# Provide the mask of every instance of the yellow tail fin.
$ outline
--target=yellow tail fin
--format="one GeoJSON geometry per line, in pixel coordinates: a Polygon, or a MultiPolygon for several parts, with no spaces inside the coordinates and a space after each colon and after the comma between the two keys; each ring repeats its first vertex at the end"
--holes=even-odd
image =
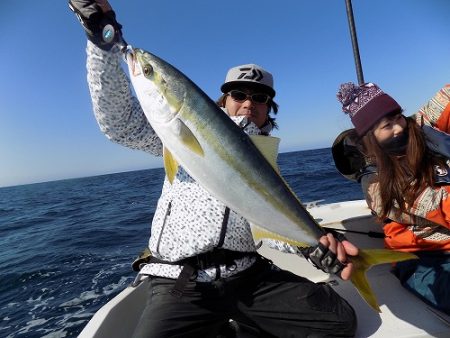
{"type": "MultiPolygon", "coordinates": [[[[354,265],[354,269],[352,273],[351,281],[363,299],[377,312],[381,312],[375,295],[366,277],[366,273],[372,266],[382,264],[395,262],[418,258],[415,254],[385,249],[360,249],[358,256],[349,258],[354,265]]],[[[259,240],[266,238],[282,241],[295,246],[307,246],[308,244],[299,242],[295,240],[287,238],[276,233],[271,232],[259,226],[252,224],[252,232],[255,240],[259,240]]]]}
{"type": "Polygon", "coordinates": [[[402,252],[385,249],[359,249],[359,255],[351,258],[351,260],[355,268],[351,277],[351,281],[356,288],[363,299],[377,312],[381,312],[380,308],[372,289],[366,277],[366,273],[372,266],[381,264],[401,261],[418,258],[417,256],[411,253],[402,252]]]}

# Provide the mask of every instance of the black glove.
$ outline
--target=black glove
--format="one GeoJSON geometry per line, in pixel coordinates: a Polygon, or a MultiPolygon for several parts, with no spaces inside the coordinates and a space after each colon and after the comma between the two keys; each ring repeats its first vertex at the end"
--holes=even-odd
{"type": "Polygon", "coordinates": [[[94,0],[69,0],[69,7],[76,15],[83,27],[87,35],[88,39],[100,48],[104,50],[110,50],[115,43],[119,41],[123,41],[121,35],[121,30],[122,26],[116,21],[115,11],[111,10],[104,12],[97,2],[94,0]]]}
{"type": "MultiPolygon", "coordinates": [[[[303,248],[304,247],[298,247],[299,252],[314,266],[319,269],[327,273],[336,274],[340,276],[340,272],[344,269],[346,265],[342,263],[337,259],[337,255],[331,251],[320,242],[315,246],[303,248]]],[[[346,239],[344,235],[333,231],[333,234],[336,238],[340,242],[346,239]]]]}

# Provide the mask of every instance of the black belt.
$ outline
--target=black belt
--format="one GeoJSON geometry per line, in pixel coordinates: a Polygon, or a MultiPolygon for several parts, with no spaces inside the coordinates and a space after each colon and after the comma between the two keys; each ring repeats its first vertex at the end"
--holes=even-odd
{"type": "Polygon", "coordinates": [[[245,257],[254,257],[258,256],[257,252],[240,252],[223,249],[218,249],[216,248],[211,251],[203,253],[177,261],[171,262],[159,259],[153,256],[150,257],[148,263],[154,263],[176,265],[182,265],[183,267],[171,293],[173,295],[180,298],[183,294],[184,288],[187,283],[195,273],[196,271],[218,266],[222,265],[231,266],[235,264],[235,260],[245,257]]]}

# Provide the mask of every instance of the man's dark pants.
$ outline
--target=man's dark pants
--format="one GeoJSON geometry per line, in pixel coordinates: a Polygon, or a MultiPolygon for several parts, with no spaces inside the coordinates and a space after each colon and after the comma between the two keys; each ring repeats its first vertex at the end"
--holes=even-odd
{"type": "Polygon", "coordinates": [[[245,336],[264,337],[353,337],[356,329],[356,316],[351,306],[328,285],[323,283],[314,283],[304,278],[280,269],[265,259],[260,258],[253,266],[245,271],[234,276],[209,283],[188,282],[180,299],[170,293],[176,280],[150,276],[150,285],[146,308],[143,313],[134,336],[139,338],[186,337],[216,337],[220,329],[231,319],[252,329],[246,330],[245,336]]]}

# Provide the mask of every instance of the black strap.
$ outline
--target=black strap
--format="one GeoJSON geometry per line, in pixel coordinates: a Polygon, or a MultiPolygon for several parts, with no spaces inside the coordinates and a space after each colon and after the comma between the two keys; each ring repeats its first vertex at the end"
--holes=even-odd
{"type": "Polygon", "coordinates": [[[258,254],[255,252],[241,252],[224,249],[216,248],[211,251],[206,252],[195,256],[190,257],[177,261],[169,261],[163,260],[153,256],[148,257],[147,263],[153,263],[173,265],[184,265],[187,263],[191,264],[202,270],[212,267],[217,264],[222,265],[232,265],[236,259],[239,259],[248,256],[253,256],[258,254]]]}
{"type": "Polygon", "coordinates": [[[185,286],[190,279],[194,274],[196,270],[194,266],[190,264],[185,264],[178,278],[175,283],[174,287],[173,288],[170,292],[174,297],[180,298],[182,297],[185,286]]]}
{"type": "Polygon", "coordinates": [[[217,247],[221,248],[224,242],[228,223],[228,221],[230,212],[230,208],[226,207],[225,209],[224,216],[222,223],[221,231],[218,244],[217,243],[217,247]]]}
{"type": "MultiPolygon", "coordinates": [[[[230,212],[230,208],[226,207],[225,208],[224,215],[222,223],[221,230],[219,238],[219,243],[218,241],[217,248],[218,248],[222,247],[224,242],[227,228],[229,217],[230,212]]],[[[220,265],[218,264],[215,265],[216,269],[216,274],[217,278],[220,278],[221,271],[220,270],[220,265]]]]}

